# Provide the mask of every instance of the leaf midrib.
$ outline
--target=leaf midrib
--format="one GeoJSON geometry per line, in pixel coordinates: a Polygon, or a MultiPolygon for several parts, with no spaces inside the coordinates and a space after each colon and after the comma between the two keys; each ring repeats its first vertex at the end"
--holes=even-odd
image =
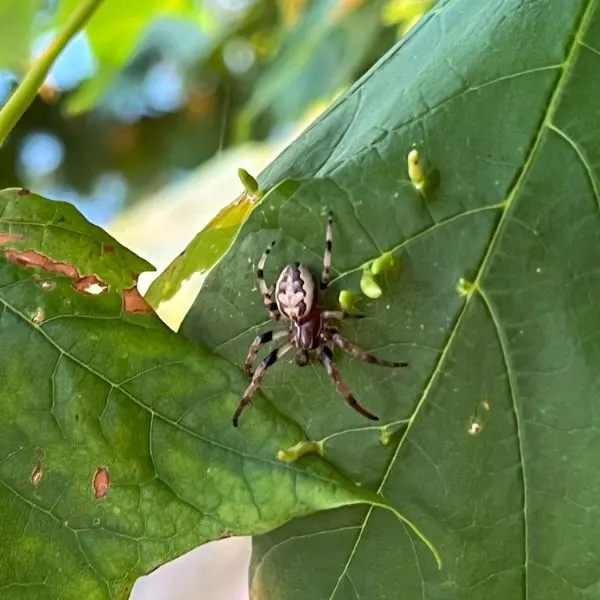
{"type": "MultiPolygon", "coordinates": [[[[473,291],[466,298],[439,358],[402,436],[398,443],[377,491],[381,493],[394,466],[402,448],[434,384],[441,373],[442,367],[457,335],[472,298],[475,294],[480,293],[489,312],[491,306],[488,302],[485,293],[481,294],[481,282],[487,271],[489,262],[507,225],[508,217],[515,209],[517,196],[526,177],[534,161],[546,132],[553,128],[552,119],[556,111],[561,94],[569,78],[571,68],[580,47],[585,45],[581,43],[597,0],[588,0],[574,33],[572,42],[560,67],[562,71],[550,95],[548,104],[531,147],[522,168],[502,205],[504,210],[495,229],[490,237],[490,241],[480,263],[473,285],[473,291]]],[[[520,415],[517,408],[514,384],[509,366],[508,355],[505,350],[503,338],[495,320],[494,320],[505,360],[515,414],[523,485],[524,542],[525,550],[524,573],[524,596],[525,600],[529,597],[528,580],[529,548],[527,510],[527,478],[522,443],[520,415]]],[[[355,543],[328,600],[333,600],[338,588],[352,561],[370,517],[375,507],[370,506],[360,526],[355,543]]]]}
{"type": "MultiPolygon", "coordinates": [[[[53,339],[43,328],[33,323],[17,308],[0,295],[0,303],[42,335],[48,342],[60,352],[61,356],[65,356],[95,376],[109,384],[112,389],[118,389],[133,402],[151,414],[152,418],[157,417],[177,429],[207,444],[218,448],[224,451],[241,457],[245,459],[253,460],[279,469],[292,472],[297,476],[313,479],[335,486],[335,482],[313,473],[309,473],[296,468],[292,464],[277,460],[245,453],[239,450],[227,446],[197,433],[170,419],[161,413],[148,406],[120,385],[124,382],[117,383],[71,354],[53,339]]],[[[194,507],[196,511],[203,512],[198,507],[194,507]]],[[[167,486],[172,489],[166,482],[159,478],[167,486]]]]}

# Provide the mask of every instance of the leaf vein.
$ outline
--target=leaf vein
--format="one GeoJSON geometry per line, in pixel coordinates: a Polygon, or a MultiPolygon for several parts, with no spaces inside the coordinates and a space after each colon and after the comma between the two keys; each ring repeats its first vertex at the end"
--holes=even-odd
{"type": "Polygon", "coordinates": [[[274,552],[277,549],[293,541],[300,539],[307,539],[322,535],[333,534],[341,532],[355,530],[361,527],[358,525],[351,525],[353,526],[348,526],[314,532],[310,533],[294,535],[287,538],[270,547],[261,557],[256,567],[254,579],[256,579],[256,574],[263,566],[268,556],[274,552]]]}
{"type": "Polygon", "coordinates": [[[517,386],[510,360],[508,350],[508,341],[505,333],[500,323],[499,317],[490,299],[485,291],[479,286],[478,291],[489,314],[494,326],[496,332],[507,374],[508,384],[515,419],[518,450],[523,489],[523,509],[524,560],[525,598],[529,595],[528,585],[527,571],[529,563],[529,547],[528,506],[527,499],[528,495],[527,474],[525,464],[525,456],[523,444],[523,425],[521,416],[518,407],[516,390],[517,386]]]}
{"type": "MultiPolygon", "coordinates": [[[[550,95],[546,110],[524,164],[505,200],[503,213],[496,227],[491,236],[490,241],[482,258],[474,283],[474,289],[478,288],[486,270],[491,257],[506,226],[507,218],[514,206],[516,198],[536,156],[545,132],[545,126],[550,122],[556,111],[561,93],[566,83],[570,69],[573,63],[579,42],[588,24],[596,0],[589,0],[583,12],[572,42],[562,66],[562,71],[550,95]]],[[[378,494],[382,491],[407,437],[412,429],[413,425],[439,374],[466,313],[474,294],[467,297],[451,331],[448,339],[411,417],[404,433],[398,444],[378,489],[378,494]]],[[[370,506],[362,523],[355,542],[347,561],[329,598],[332,600],[354,556],[374,507],[370,506]]],[[[527,598],[527,570],[525,570],[525,598],[527,598]]]]}
{"type": "Polygon", "coordinates": [[[600,194],[596,180],[591,166],[585,156],[580,146],[565,132],[553,124],[548,124],[549,129],[555,132],[569,144],[576,154],[585,169],[593,190],[594,196],[599,209],[600,209],[600,194]]]}
{"type": "Polygon", "coordinates": [[[0,298],[0,302],[8,309],[42,335],[54,347],[75,363],[113,387],[118,389],[132,401],[151,414],[154,415],[173,427],[209,445],[242,457],[290,471],[302,477],[308,476],[318,481],[322,481],[328,484],[332,482],[313,473],[309,475],[288,463],[255,455],[248,454],[201,435],[169,418],[165,415],[148,406],[126,389],[120,387],[118,383],[112,381],[106,376],[81,360],[62,347],[42,328],[38,327],[28,319],[26,315],[12,305],[4,298],[0,298]]]}

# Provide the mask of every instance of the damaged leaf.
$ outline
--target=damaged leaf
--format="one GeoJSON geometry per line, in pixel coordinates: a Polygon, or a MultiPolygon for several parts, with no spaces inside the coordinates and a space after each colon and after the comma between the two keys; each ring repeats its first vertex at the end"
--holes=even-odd
{"type": "Polygon", "coordinates": [[[83,295],[102,295],[110,293],[112,298],[116,295],[122,298],[123,309],[128,311],[126,297],[130,288],[136,289],[138,273],[154,269],[150,264],[134,255],[117,243],[110,235],[86,221],[76,208],[65,202],[51,202],[26,190],[14,189],[0,191],[0,254],[5,262],[15,265],[29,277],[42,278],[47,282],[70,280],[74,290],[83,295]]]}
{"type": "MultiPolygon", "coordinates": [[[[250,213],[257,199],[245,191],[239,198],[221,210],[187,247],[151,284],[145,296],[149,303],[156,309],[161,302],[168,300],[174,296],[184,282],[197,273],[204,273],[214,265],[228,249],[244,221],[250,213]]],[[[270,194],[266,192],[265,197],[270,194]]]]}
{"type": "Polygon", "coordinates": [[[150,267],[68,205],[12,190],[0,191],[0,408],[0,548],[5,549],[0,562],[0,594],[3,600],[69,600],[126,598],[135,579],[202,543],[225,536],[266,532],[296,516],[339,506],[384,501],[342,477],[320,457],[312,456],[291,465],[277,460],[277,451],[303,440],[301,428],[281,416],[258,396],[241,429],[232,428],[231,417],[247,384],[236,367],[170,331],[147,306],[135,288],[136,275],[150,267]],[[89,291],[101,281],[108,288],[100,293],[89,291]]]}

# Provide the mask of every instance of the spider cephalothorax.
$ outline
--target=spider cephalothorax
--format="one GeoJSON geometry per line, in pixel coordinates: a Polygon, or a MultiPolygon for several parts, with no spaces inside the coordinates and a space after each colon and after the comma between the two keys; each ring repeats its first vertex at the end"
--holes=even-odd
{"type": "Polygon", "coordinates": [[[407,363],[382,360],[366,352],[348,340],[330,322],[350,317],[358,318],[363,316],[339,311],[324,310],[320,307],[319,296],[328,286],[331,268],[332,232],[332,214],[328,213],[326,242],[320,286],[318,291],[313,276],[306,266],[298,262],[284,267],[275,286],[267,286],[264,279],[264,266],[275,241],[266,249],[259,262],[256,273],[265,305],[273,322],[283,318],[289,321],[289,326],[284,329],[272,330],[256,337],[250,348],[244,365],[246,374],[253,379],[245,392],[233,417],[233,424],[237,427],[240,414],[258,390],[265,373],[280,357],[292,349],[296,348],[296,363],[301,366],[308,364],[310,353],[314,351],[341,394],[354,409],[371,420],[379,420],[358,403],[342,380],[333,362],[333,349],[336,345],[365,362],[391,367],[405,367],[407,363]],[[252,365],[261,347],[269,342],[282,339],[282,343],[268,354],[252,374],[252,365]]]}

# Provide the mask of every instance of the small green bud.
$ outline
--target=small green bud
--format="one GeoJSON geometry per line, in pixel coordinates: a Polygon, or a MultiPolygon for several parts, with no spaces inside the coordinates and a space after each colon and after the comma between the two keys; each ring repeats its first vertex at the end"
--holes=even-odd
{"type": "Polygon", "coordinates": [[[470,297],[476,289],[476,285],[472,282],[468,281],[461,277],[457,285],[457,290],[460,296],[465,297],[470,297]]]}
{"type": "Polygon", "coordinates": [[[247,193],[253,196],[259,196],[260,192],[259,185],[256,179],[251,175],[243,168],[238,168],[238,175],[247,193]]]}
{"type": "Polygon", "coordinates": [[[408,175],[415,188],[420,191],[423,187],[425,183],[425,174],[420,163],[420,156],[417,149],[413,148],[408,154],[408,175]]]}
{"type": "Polygon", "coordinates": [[[386,429],[384,427],[381,431],[380,436],[380,440],[381,444],[385,446],[389,445],[390,442],[393,434],[386,429]]]}
{"type": "Polygon", "coordinates": [[[395,265],[395,259],[394,255],[390,252],[388,252],[383,254],[372,262],[371,267],[371,274],[377,275],[383,271],[390,268],[395,265]]]}
{"type": "Polygon", "coordinates": [[[322,442],[302,441],[287,449],[282,449],[277,452],[277,459],[286,462],[294,462],[304,455],[311,453],[317,453],[322,456],[324,452],[322,442]]]}
{"type": "Polygon", "coordinates": [[[382,290],[376,281],[369,267],[368,266],[363,269],[362,276],[360,282],[360,288],[364,295],[370,298],[375,299],[379,298],[382,294],[382,290]]]}
{"type": "Polygon", "coordinates": [[[385,446],[391,443],[394,438],[398,433],[406,428],[408,422],[407,420],[397,421],[398,422],[391,423],[381,428],[380,436],[380,440],[381,444],[385,446]]]}
{"type": "Polygon", "coordinates": [[[348,290],[342,290],[339,294],[338,300],[339,304],[343,311],[350,313],[353,309],[354,305],[354,295],[348,290]]]}

